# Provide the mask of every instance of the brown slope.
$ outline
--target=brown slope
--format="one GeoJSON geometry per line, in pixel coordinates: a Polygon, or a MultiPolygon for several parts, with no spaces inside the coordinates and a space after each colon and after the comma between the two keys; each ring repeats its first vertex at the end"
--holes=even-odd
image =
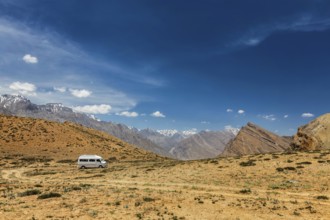
{"type": "Polygon", "coordinates": [[[303,150],[313,150],[330,149],[330,112],[319,117],[308,124],[298,128],[298,132],[297,133],[294,137],[293,143],[292,145],[294,149],[303,150]]]}
{"type": "Polygon", "coordinates": [[[235,138],[227,144],[226,148],[220,156],[237,156],[253,154],[259,154],[276,152],[280,152],[290,147],[290,139],[284,138],[281,137],[258,126],[251,123],[249,123],[243,127],[235,138]]]}
{"type": "Polygon", "coordinates": [[[161,157],[154,154],[138,148],[110,135],[103,132],[88,128],[69,122],[61,123],[48,121],[40,119],[36,119],[13,116],[8,116],[0,115],[0,151],[3,155],[18,154],[29,156],[44,156],[59,159],[75,159],[82,154],[96,154],[101,156],[106,159],[111,157],[115,157],[120,160],[153,160],[161,157]]]}

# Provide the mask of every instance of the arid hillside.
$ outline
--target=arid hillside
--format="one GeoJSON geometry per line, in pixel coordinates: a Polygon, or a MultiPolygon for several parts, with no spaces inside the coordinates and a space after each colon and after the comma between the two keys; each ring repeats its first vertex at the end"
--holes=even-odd
{"type": "Polygon", "coordinates": [[[77,159],[80,154],[97,154],[101,156],[105,159],[130,160],[153,160],[160,157],[154,154],[138,148],[108,134],[76,124],[69,122],[60,123],[37,119],[12,116],[8,116],[0,115],[0,153],[3,155],[13,155],[32,156],[45,157],[55,159],[77,159]]]}
{"type": "Polygon", "coordinates": [[[269,153],[282,152],[290,147],[290,139],[281,137],[269,131],[251,123],[249,123],[241,129],[236,137],[231,141],[227,145],[225,149],[220,156],[224,157],[229,156],[238,156],[256,154],[262,154],[269,153]]]}

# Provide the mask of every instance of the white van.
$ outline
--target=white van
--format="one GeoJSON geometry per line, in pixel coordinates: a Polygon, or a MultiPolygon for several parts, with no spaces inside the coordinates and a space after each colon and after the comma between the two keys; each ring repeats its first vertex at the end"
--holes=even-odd
{"type": "Polygon", "coordinates": [[[97,155],[80,155],[78,159],[78,167],[79,169],[90,168],[103,168],[107,167],[107,162],[101,157],[97,155]]]}

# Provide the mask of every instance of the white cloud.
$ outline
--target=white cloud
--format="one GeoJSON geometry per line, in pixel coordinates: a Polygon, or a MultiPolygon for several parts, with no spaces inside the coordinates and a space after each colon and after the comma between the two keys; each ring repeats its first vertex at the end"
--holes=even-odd
{"type": "Polygon", "coordinates": [[[24,55],[22,59],[25,63],[34,64],[38,63],[38,58],[29,54],[25,54],[27,55],[24,55]]]}
{"type": "Polygon", "coordinates": [[[238,109],[238,114],[244,114],[246,112],[244,110],[240,109],[239,111],[238,109]]]}
{"type": "Polygon", "coordinates": [[[66,87],[54,87],[54,90],[59,92],[63,93],[67,91],[66,87]]]}
{"type": "Polygon", "coordinates": [[[264,119],[271,121],[275,121],[276,119],[275,115],[271,114],[269,115],[262,115],[261,117],[264,119]]]}
{"type": "Polygon", "coordinates": [[[76,89],[70,89],[71,94],[76,97],[80,98],[84,98],[89,97],[92,93],[93,92],[84,89],[80,90],[76,89]]]}
{"type": "Polygon", "coordinates": [[[25,82],[21,82],[17,81],[10,84],[9,87],[10,89],[20,93],[24,95],[29,95],[34,96],[36,95],[35,90],[36,92],[36,86],[33,84],[25,82]]]}
{"type": "Polygon", "coordinates": [[[228,112],[233,112],[233,110],[229,108],[225,111],[228,112]]]}
{"type": "Polygon", "coordinates": [[[304,118],[309,118],[314,117],[314,114],[310,113],[304,113],[300,116],[304,118]]]}
{"type": "Polygon", "coordinates": [[[289,115],[285,115],[282,117],[287,118],[289,117],[289,115]]]}
{"type": "Polygon", "coordinates": [[[259,44],[262,40],[263,39],[254,38],[250,38],[252,39],[248,39],[245,43],[246,45],[251,46],[255,46],[259,44]]]}
{"type": "Polygon", "coordinates": [[[77,112],[85,113],[90,114],[106,114],[110,112],[111,108],[111,106],[110,105],[102,104],[100,105],[90,105],[80,106],[72,107],[73,110],[77,112]]]}
{"type": "MultiPolygon", "coordinates": [[[[33,26],[0,17],[0,51],[5,56],[0,56],[0,94],[21,94],[27,96],[32,96],[31,101],[37,104],[42,104],[52,102],[60,102],[67,106],[102,105],[104,102],[111,103],[111,112],[119,112],[126,111],[135,107],[139,101],[138,99],[117,89],[113,88],[109,85],[119,83],[126,87],[128,81],[138,82],[142,85],[145,84],[151,84],[152,76],[138,69],[134,70],[129,69],[125,66],[116,64],[111,61],[93,57],[84,51],[77,42],[72,42],[49,28],[41,30],[33,26]],[[32,82],[38,88],[33,92],[28,92],[25,90],[13,90],[9,88],[10,83],[17,82],[32,82]],[[78,98],[72,95],[69,88],[78,89],[86,89],[93,92],[87,98],[78,98]],[[27,65],[22,59],[23,56],[22,51],[28,51],[31,57],[41,58],[37,64],[30,64],[27,69],[27,65]],[[111,75],[106,79],[101,75],[105,72],[111,75]],[[36,65],[39,68],[29,68],[36,65]]],[[[78,92],[77,96],[87,96],[88,92],[84,94],[78,92]]],[[[157,86],[157,79],[152,85],[157,86]]]]}
{"type": "Polygon", "coordinates": [[[251,27],[250,29],[244,30],[243,29],[244,33],[240,33],[237,41],[232,43],[231,45],[236,46],[256,46],[258,45],[274,33],[280,31],[302,31],[306,32],[315,31],[322,31],[330,29],[330,19],[324,16],[318,15],[320,14],[306,13],[303,15],[298,15],[300,16],[295,15],[279,20],[274,20],[267,23],[263,23],[256,26],[251,27]]]}
{"type": "Polygon", "coordinates": [[[156,111],[152,113],[151,116],[155,117],[159,117],[164,118],[166,117],[164,114],[159,111],[156,111]]]}
{"type": "Polygon", "coordinates": [[[129,117],[137,117],[140,115],[136,112],[134,112],[124,111],[120,113],[116,113],[116,115],[120,116],[129,117]]]}
{"type": "Polygon", "coordinates": [[[208,121],[201,121],[201,124],[210,124],[210,122],[208,121]]]}

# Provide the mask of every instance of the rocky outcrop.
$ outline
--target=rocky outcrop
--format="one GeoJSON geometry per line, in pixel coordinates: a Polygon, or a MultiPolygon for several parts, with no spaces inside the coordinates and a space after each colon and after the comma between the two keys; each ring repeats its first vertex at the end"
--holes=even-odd
{"type": "Polygon", "coordinates": [[[221,154],[220,157],[233,156],[239,156],[253,154],[260,154],[278,152],[282,152],[290,147],[290,139],[281,137],[277,135],[258,126],[251,123],[249,123],[241,129],[236,137],[231,141],[227,145],[225,149],[221,154]]]}
{"type": "Polygon", "coordinates": [[[294,136],[292,145],[293,149],[298,150],[315,150],[330,149],[330,112],[319,117],[308,124],[298,128],[297,134],[295,135],[294,136]]]}

